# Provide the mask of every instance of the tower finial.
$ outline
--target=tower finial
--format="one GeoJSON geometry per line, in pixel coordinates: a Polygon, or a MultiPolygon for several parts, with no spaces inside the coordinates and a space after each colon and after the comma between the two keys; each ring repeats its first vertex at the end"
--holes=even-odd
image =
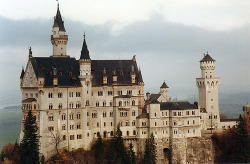
{"type": "Polygon", "coordinates": [[[86,34],[85,36],[85,30],[84,33],[84,41],[85,39],[86,34]]]}
{"type": "Polygon", "coordinates": [[[30,46],[29,48],[29,58],[33,57],[32,56],[32,51],[30,46]]]}

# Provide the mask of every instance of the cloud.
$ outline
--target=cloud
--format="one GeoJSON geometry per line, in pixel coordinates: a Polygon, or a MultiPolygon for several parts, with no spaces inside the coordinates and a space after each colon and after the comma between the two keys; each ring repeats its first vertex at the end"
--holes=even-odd
{"type": "MultiPolygon", "coordinates": [[[[249,72],[249,46],[250,40],[246,34],[250,32],[248,25],[241,28],[228,31],[212,31],[194,26],[188,26],[178,23],[166,22],[163,16],[154,13],[149,20],[135,22],[119,30],[119,32],[114,34],[112,29],[113,25],[112,22],[98,25],[92,25],[65,19],[65,25],[67,33],[69,36],[68,49],[67,53],[77,58],[79,58],[83,40],[83,33],[86,32],[86,37],[89,50],[92,59],[131,59],[134,54],[136,55],[138,64],[141,68],[145,84],[145,91],[158,92],[164,79],[170,88],[170,95],[173,97],[183,97],[197,94],[197,88],[195,84],[195,78],[200,76],[199,60],[201,60],[204,52],[208,51],[217,62],[215,74],[221,78],[221,92],[236,92],[249,90],[249,79],[247,75],[249,72]]],[[[5,80],[1,80],[0,87],[1,92],[14,89],[19,90],[19,78],[22,66],[26,65],[28,54],[28,46],[32,46],[34,56],[48,56],[52,55],[52,46],[50,42],[50,37],[52,28],[53,20],[49,19],[40,20],[42,19],[11,20],[6,18],[0,17],[0,24],[5,24],[0,33],[0,51],[0,58],[1,68],[0,73],[5,80]]]]}
{"type": "MultiPolygon", "coordinates": [[[[97,0],[76,0],[72,1],[60,1],[60,6],[61,12],[65,18],[75,21],[85,23],[89,25],[97,25],[104,24],[108,22],[112,22],[112,30],[119,30],[136,22],[150,20],[152,14],[156,13],[163,16],[164,21],[198,27],[208,30],[207,29],[214,31],[229,31],[236,28],[240,28],[247,24],[250,24],[250,18],[249,20],[250,11],[249,9],[250,5],[248,0],[242,0],[238,1],[232,0],[209,0],[205,1],[195,0],[138,0],[107,0],[103,1],[97,0]]],[[[23,19],[48,19],[53,17],[56,12],[56,1],[46,0],[41,1],[23,0],[22,1],[18,0],[11,1],[7,0],[2,0],[0,3],[0,16],[6,17],[10,19],[18,20],[23,19]]]]}

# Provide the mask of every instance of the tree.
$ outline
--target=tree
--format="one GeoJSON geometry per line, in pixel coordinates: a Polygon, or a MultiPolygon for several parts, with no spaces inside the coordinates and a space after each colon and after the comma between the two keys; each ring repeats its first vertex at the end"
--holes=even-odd
{"type": "Polygon", "coordinates": [[[38,164],[39,162],[39,141],[37,133],[38,128],[37,127],[36,123],[36,119],[33,115],[30,109],[29,111],[24,124],[24,135],[22,140],[20,144],[20,158],[19,163],[22,164],[32,163],[33,164],[38,164]]]}
{"type": "Polygon", "coordinates": [[[57,153],[58,155],[59,153],[59,146],[60,144],[63,140],[59,131],[56,131],[55,134],[52,130],[51,132],[52,138],[52,144],[56,145],[55,146],[55,149],[57,153]]]}
{"type": "Polygon", "coordinates": [[[249,160],[250,156],[250,142],[248,134],[247,129],[246,121],[243,119],[241,115],[239,115],[239,121],[237,126],[235,130],[234,137],[233,135],[234,141],[233,139],[234,143],[233,152],[234,152],[232,158],[233,158],[233,162],[242,163],[246,163],[250,162],[249,160]]]}
{"type": "Polygon", "coordinates": [[[118,124],[114,138],[111,140],[107,151],[108,153],[107,155],[108,163],[120,163],[125,164],[129,163],[128,159],[128,155],[125,147],[124,144],[122,136],[122,130],[121,132],[120,127],[118,124]]]}
{"type": "Polygon", "coordinates": [[[128,153],[127,152],[129,161],[130,164],[135,164],[136,162],[135,152],[133,151],[133,147],[132,143],[130,143],[128,153]]]}
{"type": "Polygon", "coordinates": [[[156,150],[154,138],[153,132],[150,136],[151,137],[147,139],[146,142],[144,154],[142,161],[142,163],[149,164],[155,164],[156,162],[156,150]]]}
{"type": "Polygon", "coordinates": [[[98,139],[94,145],[92,146],[92,150],[94,150],[94,155],[97,163],[99,164],[103,163],[104,155],[104,144],[102,140],[101,135],[100,136],[99,134],[98,139]]]}

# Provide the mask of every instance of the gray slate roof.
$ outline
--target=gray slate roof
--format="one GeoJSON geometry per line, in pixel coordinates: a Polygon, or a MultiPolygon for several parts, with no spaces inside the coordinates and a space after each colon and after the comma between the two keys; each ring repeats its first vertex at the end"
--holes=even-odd
{"type": "Polygon", "coordinates": [[[183,110],[194,109],[198,109],[198,108],[195,104],[191,104],[187,101],[184,101],[180,102],[166,102],[160,103],[160,109],[163,110],[183,110]]]}
{"type": "Polygon", "coordinates": [[[25,99],[21,102],[27,102],[38,101],[34,98],[28,98],[26,99],[25,99]]]}
{"type": "MultiPolygon", "coordinates": [[[[53,69],[57,69],[58,85],[61,86],[78,86],[78,87],[82,86],[78,77],[79,75],[79,61],[74,58],[70,58],[66,57],[65,58],[47,57],[34,57],[30,59],[37,77],[45,77],[45,87],[53,86],[53,69]],[[62,76],[59,75],[62,74],[62,76]]],[[[104,85],[103,82],[103,70],[106,69],[106,75],[108,79],[108,85],[113,85],[113,75],[115,70],[117,77],[117,85],[131,85],[131,78],[130,73],[132,70],[132,65],[134,65],[134,71],[136,75],[136,84],[143,82],[142,79],[141,73],[138,69],[136,61],[130,60],[91,60],[91,72],[93,76],[92,82],[92,86],[100,86],[104,85]]]]}
{"type": "Polygon", "coordinates": [[[80,59],[86,59],[84,60],[89,59],[90,59],[89,52],[89,50],[88,50],[85,38],[85,33],[84,35],[84,39],[82,48],[81,53],[80,59]]]}
{"type": "Polygon", "coordinates": [[[143,113],[136,117],[136,118],[140,118],[138,119],[143,118],[149,118],[149,114],[144,112],[143,113]]]}

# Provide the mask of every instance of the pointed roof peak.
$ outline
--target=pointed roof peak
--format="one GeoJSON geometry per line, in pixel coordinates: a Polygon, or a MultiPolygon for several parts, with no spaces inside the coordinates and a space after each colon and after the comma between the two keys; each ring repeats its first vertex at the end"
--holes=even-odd
{"type": "Polygon", "coordinates": [[[33,57],[32,55],[32,51],[30,46],[29,48],[29,58],[33,57]]]}
{"type": "Polygon", "coordinates": [[[85,31],[84,34],[84,39],[82,48],[81,53],[80,59],[86,59],[84,60],[88,59],[89,60],[90,59],[88,47],[87,46],[85,36],[86,38],[85,31]]]}
{"type": "Polygon", "coordinates": [[[165,82],[165,79],[161,87],[159,88],[169,88],[165,82]]]}
{"type": "Polygon", "coordinates": [[[57,5],[57,11],[56,15],[54,19],[54,23],[53,27],[59,27],[59,31],[65,31],[64,22],[62,19],[59,6],[59,2],[57,5]]]}
{"type": "Polygon", "coordinates": [[[24,67],[22,67],[21,76],[20,74],[20,78],[21,80],[24,76],[24,67]]]}
{"type": "Polygon", "coordinates": [[[215,61],[208,53],[208,51],[206,55],[204,52],[204,56],[202,60],[200,60],[200,62],[207,61],[215,61]]]}

